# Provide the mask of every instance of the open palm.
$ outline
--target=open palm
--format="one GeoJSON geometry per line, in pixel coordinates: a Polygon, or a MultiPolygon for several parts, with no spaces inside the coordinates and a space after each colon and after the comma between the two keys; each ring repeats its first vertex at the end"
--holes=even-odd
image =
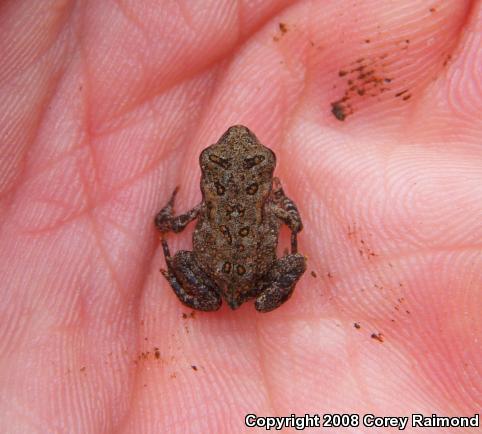
{"type": "MultiPolygon", "coordinates": [[[[0,5],[0,355],[0,432],[102,433],[107,432],[243,432],[245,414],[270,415],[349,413],[408,416],[412,413],[471,416],[482,404],[481,362],[482,212],[482,165],[481,2],[472,1],[290,1],[202,2],[7,0],[0,5]],[[179,184],[176,213],[188,210],[200,201],[198,155],[232,124],[245,124],[279,156],[275,174],[298,205],[305,227],[298,237],[299,250],[308,257],[308,268],[289,302],[269,314],[259,314],[250,302],[233,312],[225,305],[215,313],[193,312],[182,305],[158,270],[165,266],[153,218],[179,184]]],[[[169,235],[170,250],[191,249],[192,224],[180,235],[169,235]]],[[[332,432],[377,432],[362,426],[332,432]]],[[[289,244],[289,232],[283,231],[280,249],[289,244]]]]}

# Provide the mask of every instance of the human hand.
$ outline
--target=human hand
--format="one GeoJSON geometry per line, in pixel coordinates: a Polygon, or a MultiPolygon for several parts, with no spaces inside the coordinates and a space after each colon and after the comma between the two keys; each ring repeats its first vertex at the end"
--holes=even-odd
{"type": "MultiPolygon", "coordinates": [[[[243,432],[245,414],[288,416],[293,413],[350,413],[407,416],[413,413],[471,416],[480,409],[482,386],[480,379],[482,193],[480,3],[475,1],[423,2],[287,2],[127,2],[7,1],[0,6],[1,63],[0,178],[1,241],[0,246],[1,299],[0,432],[243,432]],[[224,306],[217,313],[193,313],[181,305],[159,271],[165,265],[152,220],[177,184],[182,186],[175,203],[179,212],[191,208],[200,201],[198,155],[232,124],[245,124],[279,156],[276,173],[303,216],[304,229],[298,236],[299,251],[309,257],[308,268],[289,302],[270,314],[258,314],[250,302],[234,312],[224,306]]],[[[189,229],[169,238],[172,250],[191,247],[189,229]]],[[[376,432],[363,426],[333,432],[376,432]]],[[[282,245],[289,245],[289,231],[283,232],[282,245]]]]}

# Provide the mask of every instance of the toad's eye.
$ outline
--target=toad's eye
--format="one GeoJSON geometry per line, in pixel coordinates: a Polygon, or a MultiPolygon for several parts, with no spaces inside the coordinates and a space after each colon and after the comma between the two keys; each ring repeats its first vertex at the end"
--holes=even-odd
{"type": "Polygon", "coordinates": [[[265,160],[265,156],[261,155],[257,155],[253,157],[249,157],[244,160],[244,167],[245,169],[249,169],[259,164],[265,160]]]}
{"type": "Polygon", "coordinates": [[[209,155],[209,160],[214,163],[226,170],[230,168],[231,167],[231,163],[228,160],[218,156],[214,154],[210,154],[212,155],[209,155]]]}

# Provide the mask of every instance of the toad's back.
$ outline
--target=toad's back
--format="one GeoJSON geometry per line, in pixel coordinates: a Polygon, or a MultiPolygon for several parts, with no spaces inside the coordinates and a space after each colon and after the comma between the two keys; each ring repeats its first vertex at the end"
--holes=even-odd
{"type": "Polygon", "coordinates": [[[262,145],[246,127],[234,126],[229,129],[217,143],[205,149],[200,156],[200,163],[202,172],[201,187],[203,198],[203,205],[193,237],[193,246],[198,264],[217,281],[220,287],[239,292],[249,291],[262,275],[266,274],[276,259],[276,249],[279,227],[279,223],[271,211],[269,199],[271,191],[276,158],[270,149],[262,145]]]}

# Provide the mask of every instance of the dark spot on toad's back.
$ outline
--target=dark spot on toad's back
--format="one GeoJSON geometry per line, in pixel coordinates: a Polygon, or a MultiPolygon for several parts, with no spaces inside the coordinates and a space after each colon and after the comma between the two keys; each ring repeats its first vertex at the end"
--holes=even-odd
{"type": "Polygon", "coordinates": [[[216,193],[221,196],[222,195],[224,195],[225,191],[225,187],[220,183],[219,182],[215,182],[216,193]]]}
{"type": "Polygon", "coordinates": [[[257,156],[246,158],[244,162],[244,168],[246,169],[250,169],[264,161],[265,157],[266,156],[261,155],[257,155],[257,156]]]}
{"type": "Polygon", "coordinates": [[[213,154],[209,156],[210,161],[211,161],[218,165],[224,169],[228,169],[230,168],[230,164],[228,160],[222,158],[216,155],[213,154]]]}
{"type": "Polygon", "coordinates": [[[239,234],[242,237],[244,237],[248,235],[249,233],[249,227],[245,227],[240,229],[239,234]]]}
{"type": "Polygon", "coordinates": [[[258,187],[257,183],[253,183],[247,187],[246,191],[249,195],[253,195],[257,193],[258,187]]]}

